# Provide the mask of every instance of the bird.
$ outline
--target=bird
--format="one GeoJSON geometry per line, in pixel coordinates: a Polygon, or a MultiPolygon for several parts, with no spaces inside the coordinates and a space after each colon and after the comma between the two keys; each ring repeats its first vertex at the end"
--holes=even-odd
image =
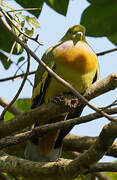
{"type": "MultiPolygon", "coordinates": [[[[79,93],[83,94],[93,83],[99,79],[99,65],[97,56],[93,50],[88,44],[85,39],[85,27],[81,25],[75,25],[70,27],[66,33],[57,44],[50,47],[46,51],[42,57],[42,61],[43,61],[58,75],[73,86],[79,93]]],[[[71,128],[60,130],[54,130],[40,137],[35,136],[30,139],[26,147],[25,154],[26,159],[38,162],[52,162],[58,160],[61,155],[63,139],[69,132],[72,129],[71,128]]],[[[37,69],[35,76],[34,86],[33,90],[32,99],[32,109],[37,107],[45,103],[46,105],[51,99],[51,98],[56,96],[62,93],[69,93],[70,91],[69,89],[60,83],[46,71],[44,67],[40,64],[37,69]]],[[[47,123],[52,123],[59,122],[66,119],[66,120],[72,117],[76,117],[76,114],[80,115],[83,109],[84,105],[81,105],[77,113],[72,115],[68,114],[67,118],[65,118],[66,114],[61,114],[56,117],[52,119],[49,119],[47,123]]],[[[39,124],[35,124],[34,127],[44,125],[44,123],[39,124]]]]}

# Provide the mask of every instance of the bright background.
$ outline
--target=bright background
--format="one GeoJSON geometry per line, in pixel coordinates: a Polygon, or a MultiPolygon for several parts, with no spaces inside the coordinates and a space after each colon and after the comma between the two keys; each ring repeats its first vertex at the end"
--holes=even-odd
{"type": "MultiPolygon", "coordinates": [[[[36,33],[39,33],[39,37],[40,41],[44,43],[44,46],[39,47],[36,53],[39,57],[40,58],[46,49],[52,45],[53,45],[58,42],[68,29],[70,26],[81,23],[80,22],[81,14],[82,14],[84,10],[89,4],[86,0],[80,0],[82,1],[75,0],[71,0],[69,4],[68,13],[67,11],[67,16],[65,17],[57,13],[45,4],[39,18],[40,28],[36,33]]],[[[83,135],[94,136],[98,136],[100,132],[104,125],[110,122],[105,119],[107,118],[102,118],[92,122],[79,125],[80,126],[75,126],[72,131],[73,134],[83,135]]],[[[117,52],[115,52],[102,56],[99,57],[100,71],[100,79],[102,79],[114,72],[116,72],[117,66],[117,52]]],[[[15,95],[21,83],[21,80],[16,80],[15,82],[9,81],[0,84],[0,96],[4,98],[9,101],[13,100],[12,99],[15,95]]],[[[96,53],[99,52],[110,49],[115,47],[106,37],[102,38],[98,38],[86,37],[87,41],[96,53]]],[[[94,105],[99,106],[105,106],[111,104],[116,98],[117,90],[114,90],[91,101],[94,105]]],[[[11,66],[8,71],[5,71],[1,63],[0,64],[0,79],[6,77],[14,75],[16,67],[15,64],[11,66]]],[[[20,98],[29,97],[31,97],[32,93],[32,88],[28,82],[27,82],[20,95],[20,98]]],[[[37,65],[38,65],[36,61],[33,59],[31,59],[31,66],[30,71],[36,70],[37,65]]],[[[37,44],[29,40],[28,45],[32,50],[36,50],[37,44]]],[[[8,0],[8,1],[12,6],[15,9],[21,8],[20,6],[16,4],[13,0],[8,0]]],[[[93,112],[90,108],[85,108],[84,112],[83,110],[83,115],[89,114],[89,113],[93,112]]],[[[112,161],[117,159],[110,157],[105,157],[104,156],[103,161],[112,161]]],[[[30,76],[30,80],[31,80],[33,84],[33,76],[30,76]]],[[[13,61],[15,61],[16,57],[17,56],[11,56],[13,57],[13,61]]],[[[2,107],[0,107],[0,112],[2,111],[2,107]]],[[[21,73],[20,70],[19,73],[21,73]]]]}

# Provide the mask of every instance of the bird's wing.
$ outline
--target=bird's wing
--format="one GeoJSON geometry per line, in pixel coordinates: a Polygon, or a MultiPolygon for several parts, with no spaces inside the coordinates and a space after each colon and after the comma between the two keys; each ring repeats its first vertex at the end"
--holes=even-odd
{"type": "MultiPolygon", "coordinates": [[[[30,108],[34,108],[44,103],[44,100],[46,95],[46,91],[48,87],[49,83],[51,79],[51,77],[47,71],[45,71],[45,68],[40,65],[39,66],[36,72],[35,77],[34,87],[33,91],[32,102],[32,107],[30,108]]],[[[38,146],[38,151],[40,152],[35,151],[36,154],[36,152],[38,153],[36,157],[38,159],[46,160],[43,158],[48,157],[54,147],[56,140],[59,134],[60,130],[55,130],[51,132],[46,134],[41,137],[36,137],[36,136],[31,139],[31,142],[34,149],[36,146],[34,148],[34,144],[38,146]],[[40,156],[41,156],[42,154],[42,157],[37,157],[40,156]]],[[[53,48],[49,48],[45,53],[42,58],[42,59],[50,68],[54,70],[56,65],[54,59],[52,51],[53,51],[53,48]]],[[[52,123],[57,122],[65,119],[63,115],[59,115],[61,116],[52,119],[48,119],[47,123],[52,123]]],[[[43,121],[39,124],[35,124],[35,127],[44,124],[43,121]]],[[[58,150],[57,153],[59,153],[60,154],[58,150]]],[[[55,157],[57,156],[56,154],[55,157]]]]}
{"type": "MultiPolygon", "coordinates": [[[[50,83],[51,76],[49,74],[41,64],[40,64],[37,69],[35,76],[34,86],[33,90],[32,101],[32,107],[31,107],[32,109],[44,103],[44,98],[46,94],[46,91],[48,87],[49,81],[50,83]]],[[[52,47],[48,49],[44,54],[42,58],[42,62],[43,60],[53,71],[55,68],[55,62],[54,60],[52,51],[53,47],[52,47]]]]}

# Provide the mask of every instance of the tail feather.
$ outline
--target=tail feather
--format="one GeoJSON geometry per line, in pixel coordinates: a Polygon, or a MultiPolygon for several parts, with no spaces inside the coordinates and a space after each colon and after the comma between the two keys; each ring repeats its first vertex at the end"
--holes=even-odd
{"type": "Polygon", "coordinates": [[[39,150],[38,145],[36,145],[30,141],[29,141],[25,150],[25,155],[26,159],[38,162],[52,162],[57,160],[61,155],[62,147],[57,148],[53,149],[51,153],[50,152],[49,156],[45,156],[40,153],[39,150]]]}

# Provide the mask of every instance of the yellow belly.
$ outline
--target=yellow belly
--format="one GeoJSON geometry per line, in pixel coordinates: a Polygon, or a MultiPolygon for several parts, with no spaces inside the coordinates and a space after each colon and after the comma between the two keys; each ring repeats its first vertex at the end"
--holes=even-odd
{"type": "MultiPolygon", "coordinates": [[[[56,73],[61,77],[72,85],[75,89],[81,93],[84,93],[89,86],[91,85],[96,72],[96,66],[92,71],[85,73],[83,73],[70,68],[64,67],[65,66],[61,67],[59,65],[59,69],[56,69],[56,73]]],[[[66,92],[69,92],[70,90],[61,84],[57,82],[54,78],[52,78],[46,92],[45,100],[46,104],[50,98],[58,94],[66,92]]]]}
{"type": "MultiPolygon", "coordinates": [[[[55,72],[61,77],[72,85],[75,89],[81,93],[84,93],[88,87],[92,84],[93,79],[96,73],[96,71],[98,67],[98,61],[97,57],[93,51],[88,45],[87,43],[83,42],[78,42],[76,45],[72,44],[70,48],[65,48],[64,43],[61,45],[62,47],[58,46],[60,47],[55,48],[54,52],[56,65],[55,72]]],[[[68,92],[70,90],[59,83],[53,78],[50,81],[49,85],[46,92],[45,100],[46,104],[51,97],[61,93],[68,92]]]]}

